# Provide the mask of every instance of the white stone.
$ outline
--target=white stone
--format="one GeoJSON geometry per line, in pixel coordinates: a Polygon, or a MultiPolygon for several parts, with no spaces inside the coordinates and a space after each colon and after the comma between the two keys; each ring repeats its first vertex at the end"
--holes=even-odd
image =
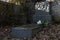
{"type": "Polygon", "coordinates": [[[36,22],[38,23],[36,24],[42,24],[41,20],[40,20],[36,22]]]}

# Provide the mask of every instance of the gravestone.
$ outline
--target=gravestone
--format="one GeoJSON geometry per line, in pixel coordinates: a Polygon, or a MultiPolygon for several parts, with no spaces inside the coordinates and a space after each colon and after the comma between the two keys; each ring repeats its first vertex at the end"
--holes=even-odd
{"type": "Polygon", "coordinates": [[[51,10],[53,18],[53,21],[58,22],[60,22],[60,1],[58,0],[54,2],[51,4],[51,10]]]}
{"type": "Polygon", "coordinates": [[[36,22],[40,20],[43,21],[49,21],[47,22],[51,21],[51,15],[49,13],[49,3],[47,2],[37,2],[35,6],[35,15],[33,15],[33,22],[36,22]]]}

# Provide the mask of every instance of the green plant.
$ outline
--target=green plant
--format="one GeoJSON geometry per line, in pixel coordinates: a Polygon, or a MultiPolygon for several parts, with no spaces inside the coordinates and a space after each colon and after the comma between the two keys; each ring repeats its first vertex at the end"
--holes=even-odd
{"type": "Polygon", "coordinates": [[[43,28],[49,25],[49,22],[44,20],[43,22],[42,20],[42,24],[43,28]]]}

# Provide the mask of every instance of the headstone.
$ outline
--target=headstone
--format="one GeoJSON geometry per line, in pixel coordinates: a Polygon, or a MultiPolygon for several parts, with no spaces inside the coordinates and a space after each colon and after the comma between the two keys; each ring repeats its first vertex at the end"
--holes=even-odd
{"type": "Polygon", "coordinates": [[[35,15],[33,15],[33,22],[37,22],[38,20],[45,21],[51,21],[51,15],[49,13],[49,3],[47,2],[37,2],[35,6],[35,15]]]}
{"type": "Polygon", "coordinates": [[[60,22],[60,1],[58,0],[57,1],[52,3],[51,6],[52,6],[51,9],[53,18],[55,22],[60,22]]]}

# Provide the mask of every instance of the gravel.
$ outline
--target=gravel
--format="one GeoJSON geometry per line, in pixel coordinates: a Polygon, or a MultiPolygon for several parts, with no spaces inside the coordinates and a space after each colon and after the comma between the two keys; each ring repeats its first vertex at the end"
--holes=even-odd
{"type": "MultiPolygon", "coordinates": [[[[60,24],[59,25],[50,25],[50,28],[45,28],[42,31],[39,32],[39,34],[37,35],[39,37],[39,40],[60,40],[60,24]]],[[[3,30],[0,28],[0,40],[4,39],[4,40],[9,40],[9,39],[6,38],[10,36],[8,36],[9,31],[6,31],[4,29],[3,30]],[[5,32],[6,32],[6,33],[5,32]],[[5,33],[5,34],[4,34],[5,33]]],[[[16,40],[20,40],[18,37],[17,39],[15,38],[10,39],[10,40],[15,40],[16,39],[16,40]]],[[[37,40],[36,37],[33,38],[33,40],[37,40]]],[[[10,29],[8,28],[8,29],[10,29]]],[[[21,39],[21,40],[23,40],[21,39]]]]}

